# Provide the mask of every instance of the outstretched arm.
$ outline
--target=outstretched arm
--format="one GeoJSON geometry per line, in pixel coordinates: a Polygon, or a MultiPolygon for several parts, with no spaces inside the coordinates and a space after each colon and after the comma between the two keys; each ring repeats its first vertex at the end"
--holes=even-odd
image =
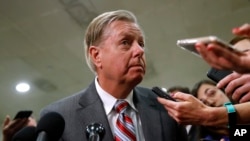
{"type": "MultiPolygon", "coordinates": [[[[165,109],[168,111],[169,115],[173,117],[178,123],[183,124],[190,124],[208,126],[224,126],[228,124],[228,116],[227,109],[224,107],[210,107],[205,105],[192,95],[179,92],[175,94],[172,96],[180,101],[176,102],[175,102],[161,98],[157,98],[159,102],[164,105],[165,109]]],[[[237,112],[237,123],[243,124],[250,123],[250,102],[245,102],[247,103],[243,103],[235,105],[235,108],[237,112]]]]}

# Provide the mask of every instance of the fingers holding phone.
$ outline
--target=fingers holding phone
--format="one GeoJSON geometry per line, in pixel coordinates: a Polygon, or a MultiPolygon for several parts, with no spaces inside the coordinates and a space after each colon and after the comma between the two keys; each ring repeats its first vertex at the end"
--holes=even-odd
{"type": "Polygon", "coordinates": [[[234,101],[241,103],[250,101],[250,74],[241,74],[234,72],[233,73],[227,76],[218,83],[217,86],[218,88],[225,87],[225,93],[230,96],[231,96],[234,101]]]}
{"type": "Polygon", "coordinates": [[[31,117],[32,111],[20,111],[15,115],[14,119],[11,119],[9,115],[7,115],[3,123],[2,129],[3,137],[4,140],[11,140],[11,139],[15,133],[19,131],[21,129],[26,126],[36,126],[36,121],[35,119],[31,117]]]}
{"type": "Polygon", "coordinates": [[[14,120],[19,120],[19,119],[23,120],[27,122],[26,125],[29,126],[36,126],[36,122],[34,118],[31,117],[31,116],[33,112],[34,111],[28,110],[21,110],[23,111],[19,111],[14,118],[14,120]]]}
{"type": "Polygon", "coordinates": [[[28,120],[27,126],[36,126],[37,124],[36,120],[32,117],[29,117],[28,120]]]}
{"type": "Polygon", "coordinates": [[[170,96],[170,94],[166,93],[160,88],[156,86],[157,87],[153,87],[152,90],[156,95],[162,98],[169,99],[167,100],[177,101],[175,99],[170,96]]]}
{"type": "Polygon", "coordinates": [[[22,128],[27,125],[28,121],[27,117],[26,119],[20,119],[22,118],[16,119],[11,120],[10,116],[8,115],[7,115],[3,123],[2,131],[4,140],[11,140],[12,136],[18,131],[22,128]]]}
{"type": "Polygon", "coordinates": [[[238,65],[240,57],[240,56],[244,56],[245,54],[244,52],[240,52],[230,51],[229,49],[220,47],[220,45],[215,44],[211,44],[207,45],[207,46],[202,43],[197,43],[196,46],[197,51],[201,54],[202,58],[211,66],[214,68],[219,69],[230,70],[238,65]]]}
{"type": "Polygon", "coordinates": [[[172,100],[168,100],[168,101],[163,98],[158,98],[158,102],[161,103],[168,112],[170,116],[174,118],[178,123],[183,124],[203,124],[204,121],[200,115],[206,115],[207,110],[205,110],[211,107],[207,106],[204,104],[199,100],[193,96],[189,94],[187,94],[180,92],[176,92],[173,96],[174,99],[178,100],[178,102],[173,102],[172,100]]]}
{"type": "Polygon", "coordinates": [[[250,24],[248,23],[246,23],[244,24],[239,27],[233,28],[232,31],[233,34],[243,36],[250,36],[250,24]]]}
{"type": "MultiPolygon", "coordinates": [[[[214,68],[210,68],[207,73],[207,77],[216,82],[217,83],[221,81],[219,80],[221,80],[227,76],[232,73],[232,71],[224,70],[219,70],[214,68]]],[[[221,88],[223,88],[222,86],[221,88]]]]}
{"type": "Polygon", "coordinates": [[[30,119],[29,120],[30,115],[31,117],[32,111],[28,110],[24,110],[26,111],[21,111],[17,112],[17,113],[12,121],[9,115],[6,116],[3,126],[5,127],[3,128],[11,128],[11,129],[15,128],[19,129],[19,128],[24,126],[27,125],[30,119]]]}
{"type": "Polygon", "coordinates": [[[234,46],[230,44],[219,38],[215,36],[205,36],[203,37],[192,38],[184,39],[177,40],[177,46],[181,47],[181,48],[190,52],[198,56],[200,56],[200,52],[197,51],[196,46],[197,43],[202,43],[206,46],[210,46],[208,45],[213,44],[219,45],[219,47],[226,49],[230,51],[236,52],[240,52],[238,50],[233,47],[234,46]]]}
{"type": "Polygon", "coordinates": [[[183,49],[188,51],[197,56],[201,57],[209,64],[213,67],[217,69],[230,69],[236,62],[238,63],[239,61],[237,57],[244,54],[240,51],[236,49],[230,44],[219,38],[215,36],[206,36],[204,37],[192,38],[177,40],[177,45],[183,49]]]}

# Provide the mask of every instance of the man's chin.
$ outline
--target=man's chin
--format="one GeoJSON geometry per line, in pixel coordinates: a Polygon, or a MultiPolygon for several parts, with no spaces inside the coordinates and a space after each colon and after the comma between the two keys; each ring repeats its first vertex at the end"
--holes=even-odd
{"type": "Polygon", "coordinates": [[[132,77],[131,78],[131,82],[136,83],[138,83],[136,85],[140,83],[143,79],[144,78],[144,74],[140,74],[142,75],[136,75],[132,77]]]}

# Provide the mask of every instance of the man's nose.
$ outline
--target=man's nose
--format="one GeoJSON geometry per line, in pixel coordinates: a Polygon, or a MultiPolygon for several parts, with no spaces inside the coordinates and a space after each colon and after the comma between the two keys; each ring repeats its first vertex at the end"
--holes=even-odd
{"type": "Polygon", "coordinates": [[[137,43],[136,42],[133,46],[134,51],[134,55],[137,56],[142,56],[144,53],[144,47],[143,47],[137,43]]]}

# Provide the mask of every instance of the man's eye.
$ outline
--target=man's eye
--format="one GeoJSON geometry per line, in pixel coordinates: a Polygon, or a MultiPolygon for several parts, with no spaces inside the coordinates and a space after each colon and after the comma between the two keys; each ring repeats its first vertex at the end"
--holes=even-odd
{"type": "Polygon", "coordinates": [[[129,45],[129,44],[128,40],[123,40],[122,43],[124,45],[129,45]]]}
{"type": "Polygon", "coordinates": [[[143,49],[145,45],[144,46],[144,42],[139,42],[139,44],[143,49]]]}

